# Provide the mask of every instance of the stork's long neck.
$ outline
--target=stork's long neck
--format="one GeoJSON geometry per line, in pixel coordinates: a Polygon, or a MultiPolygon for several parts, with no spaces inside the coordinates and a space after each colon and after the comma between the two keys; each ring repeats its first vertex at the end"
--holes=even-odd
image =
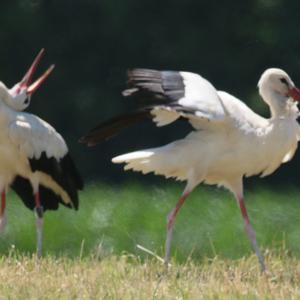
{"type": "Polygon", "coordinates": [[[264,101],[269,105],[271,114],[271,119],[281,118],[284,117],[297,118],[298,114],[298,109],[296,105],[292,102],[287,100],[286,96],[284,96],[270,89],[265,89],[267,90],[260,90],[260,93],[264,101]]]}
{"type": "Polygon", "coordinates": [[[274,118],[285,116],[287,112],[287,103],[285,97],[271,90],[268,101],[270,108],[271,113],[271,117],[274,118]]]}
{"type": "Polygon", "coordinates": [[[6,101],[2,98],[0,98],[0,127],[4,125],[2,124],[6,124],[9,123],[12,115],[13,114],[15,113],[14,110],[13,110],[7,105],[6,101]]]}

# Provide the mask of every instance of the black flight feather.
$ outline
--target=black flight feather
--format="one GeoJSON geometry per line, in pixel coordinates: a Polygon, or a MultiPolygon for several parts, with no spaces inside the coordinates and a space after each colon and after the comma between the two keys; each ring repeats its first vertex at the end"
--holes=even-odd
{"type": "MultiPolygon", "coordinates": [[[[55,157],[48,158],[43,151],[39,159],[34,158],[29,160],[32,171],[40,171],[50,176],[68,195],[72,201],[72,205],[64,203],[60,196],[56,194],[51,190],[41,185],[39,186],[40,198],[42,204],[45,210],[49,209],[54,210],[58,209],[58,204],[60,203],[71,208],[75,208],[77,210],[79,205],[78,194],[78,190],[83,190],[83,182],[73,161],[68,153],[58,161],[55,157]]],[[[32,187],[29,181],[23,177],[17,176],[11,186],[14,191],[18,194],[26,206],[32,210],[35,206],[34,197],[32,187]]]]}
{"type": "Polygon", "coordinates": [[[127,84],[127,89],[123,92],[123,96],[128,97],[132,97],[148,99],[151,101],[151,104],[158,103],[168,103],[176,101],[183,97],[185,92],[185,88],[182,76],[179,71],[159,71],[148,69],[132,69],[127,72],[128,79],[127,84]]]}
{"type": "Polygon", "coordinates": [[[100,124],[91,130],[78,141],[86,144],[89,146],[93,146],[102,141],[104,141],[120,133],[124,129],[148,118],[152,118],[151,111],[154,108],[160,107],[171,108],[178,111],[184,110],[184,108],[179,105],[177,101],[185,95],[185,86],[180,72],[174,71],[160,71],[148,69],[133,69],[127,71],[127,89],[122,92],[124,97],[134,98],[146,104],[135,111],[112,118],[100,124]]]}

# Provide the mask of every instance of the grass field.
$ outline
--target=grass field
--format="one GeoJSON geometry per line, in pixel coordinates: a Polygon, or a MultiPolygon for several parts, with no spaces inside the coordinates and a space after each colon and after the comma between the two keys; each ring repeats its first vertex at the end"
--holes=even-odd
{"type": "MultiPolygon", "coordinates": [[[[183,186],[178,185],[144,186],[136,184],[127,184],[115,186],[97,184],[88,186],[81,196],[81,204],[78,212],[67,209],[63,207],[57,212],[47,212],[45,218],[44,245],[44,254],[58,255],[63,254],[71,257],[78,256],[80,252],[84,256],[100,247],[108,253],[116,254],[127,253],[144,256],[135,246],[139,244],[163,256],[166,222],[166,216],[175,204],[183,186]]],[[[179,261],[185,261],[188,256],[200,261],[202,257],[213,257],[218,256],[226,258],[237,259],[252,252],[245,234],[239,210],[232,195],[222,189],[199,187],[190,197],[180,212],[175,224],[172,254],[179,261]]],[[[296,189],[286,188],[283,192],[259,188],[252,192],[246,192],[247,207],[261,247],[276,249],[284,247],[296,256],[300,256],[300,193],[296,189]]],[[[12,245],[19,251],[23,253],[35,253],[35,219],[32,213],[23,206],[19,199],[9,194],[7,208],[8,224],[5,233],[0,236],[0,253],[7,254],[10,250],[12,245]]]]}
{"type": "Polygon", "coordinates": [[[244,232],[242,221],[236,203],[230,194],[221,189],[209,188],[199,188],[192,194],[178,215],[175,225],[172,253],[173,265],[166,275],[161,262],[137,248],[139,244],[162,257],[165,237],[166,215],[174,205],[182,189],[181,185],[144,186],[132,183],[120,185],[91,184],[81,196],[81,206],[78,212],[62,208],[57,212],[47,212],[45,220],[44,243],[44,258],[38,264],[32,256],[35,251],[35,220],[33,214],[25,208],[13,194],[9,196],[7,205],[8,225],[6,231],[0,236],[0,250],[3,256],[0,262],[0,299],[178,299],[199,299],[199,294],[205,299],[281,299],[300,299],[299,283],[300,279],[300,234],[300,194],[297,189],[287,188],[283,191],[258,188],[251,192],[246,192],[247,206],[257,234],[259,244],[267,257],[268,276],[259,276],[257,260],[253,255],[244,232]]]}
{"type": "Polygon", "coordinates": [[[206,259],[200,264],[190,260],[183,264],[174,263],[167,273],[161,263],[153,259],[142,260],[132,255],[109,256],[98,259],[92,256],[82,259],[76,258],[72,259],[63,257],[57,258],[47,256],[38,262],[33,258],[12,253],[7,257],[0,260],[0,300],[9,299],[120,299],[214,299],[300,299],[300,265],[298,259],[290,257],[285,253],[275,255],[269,252],[266,256],[269,269],[267,274],[263,275],[259,274],[256,262],[256,258],[252,256],[238,260],[206,259]]]}

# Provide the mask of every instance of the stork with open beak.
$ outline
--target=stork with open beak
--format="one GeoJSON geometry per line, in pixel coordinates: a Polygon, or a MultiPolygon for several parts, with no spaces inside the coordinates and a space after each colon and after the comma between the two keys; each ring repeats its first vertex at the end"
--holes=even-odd
{"type": "Polygon", "coordinates": [[[56,65],[52,64],[39,78],[32,83],[32,79],[38,65],[40,61],[44,54],[45,50],[41,48],[41,50],[36,57],[28,70],[24,76],[21,81],[16,84],[10,89],[8,91],[12,98],[12,103],[17,111],[22,111],[27,108],[30,104],[31,97],[36,90],[38,89],[51,73],[56,65]]]}
{"type": "Polygon", "coordinates": [[[0,175],[1,204],[0,215],[0,226],[2,230],[6,222],[5,212],[6,200],[6,193],[10,185],[20,197],[28,208],[35,211],[36,215],[37,243],[37,254],[40,258],[42,251],[42,234],[43,216],[45,209],[56,210],[60,203],[68,207],[78,209],[78,190],[83,189],[83,182],[69,154],[68,148],[62,136],[50,125],[35,115],[23,112],[30,104],[32,94],[36,91],[52,72],[54,65],[50,66],[37,80],[32,83],[32,79],[36,69],[44,53],[44,49],[42,49],[37,56],[21,81],[9,89],[0,81],[0,164],[1,168],[0,175]]]}
{"type": "Polygon", "coordinates": [[[175,207],[167,217],[167,232],[165,252],[165,263],[169,262],[173,227],[176,216],[185,201],[194,188],[202,182],[226,187],[234,194],[242,215],[247,235],[258,258],[261,271],[265,270],[264,260],[257,243],[254,229],[251,225],[244,201],[243,184],[243,178],[255,175],[267,176],[275,171],[281,164],[291,160],[296,150],[300,136],[300,130],[296,119],[300,115],[296,103],[300,102],[300,91],[295,85],[287,73],[277,68],[270,68],[263,73],[258,83],[259,93],[271,110],[271,118],[264,118],[254,112],[243,102],[231,95],[223,91],[217,91],[212,84],[201,76],[190,72],[166,71],[160,71],[145,69],[133,69],[128,72],[128,88],[122,93],[126,97],[131,97],[148,101],[145,106],[129,114],[119,116],[100,124],[80,139],[82,143],[92,146],[115,135],[125,128],[147,118],[151,118],[158,127],[167,125],[180,119],[185,120],[191,124],[193,129],[185,138],[175,141],[162,147],[147,149],[118,156],[111,159],[115,163],[125,163],[125,170],[131,169],[145,174],[150,172],[188,182],[175,207]]]}

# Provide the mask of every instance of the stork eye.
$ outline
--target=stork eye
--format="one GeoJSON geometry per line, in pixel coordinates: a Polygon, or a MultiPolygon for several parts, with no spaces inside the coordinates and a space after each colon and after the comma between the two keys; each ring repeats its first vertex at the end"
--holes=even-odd
{"type": "Polygon", "coordinates": [[[290,86],[288,84],[288,80],[287,82],[286,78],[280,78],[280,81],[284,84],[288,86],[290,86]]]}
{"type": "Polygon", "coordinates": [[[29,99],[27,98],[24,102],[25,105],[29,104],[29,99]]]}

